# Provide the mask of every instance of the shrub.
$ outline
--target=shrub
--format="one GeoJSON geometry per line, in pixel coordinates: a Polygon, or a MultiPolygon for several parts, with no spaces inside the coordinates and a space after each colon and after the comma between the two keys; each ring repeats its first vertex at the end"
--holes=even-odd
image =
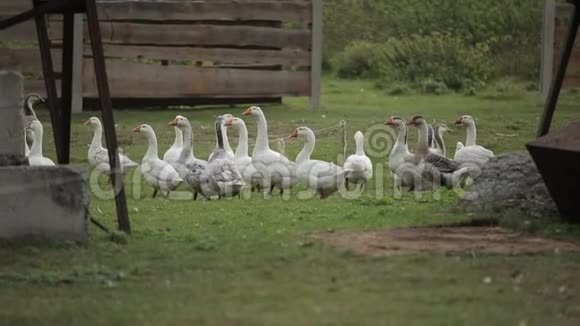
{"type": "Polygon", "coordinates": [[[406,39],[390,39],[384,48],[389,62],[387,70],[399,79],[415,83],[421,83],[422,87],[426,80],[436,81],[443,84],[448,88],[458,90],[482,84],[494,76],[495,72],[490,64],[489,47],[484,44],[478,44],[472,47],[459,37],[448,34],[434,33],[426,36],[414,35],[406,39]]]}
{"type": "Polygon", "coordinates": [[[426,79],[421,82],[421,88],[422,92],[426,94],[430,94],[441,95],[447,93],[449,89],[445,83],[437,81],[433,79],[426,79]]]}
{"type": "Polygon", "coordinates": [[[333,65],[337,73],[338,77],[347,79],[366,78],[372,78],[379,77],[384,69],[387,59],[383,46],[363,41],[355,41],[346,47],[345,50],[335,57],[333,61],[333,65]]]}

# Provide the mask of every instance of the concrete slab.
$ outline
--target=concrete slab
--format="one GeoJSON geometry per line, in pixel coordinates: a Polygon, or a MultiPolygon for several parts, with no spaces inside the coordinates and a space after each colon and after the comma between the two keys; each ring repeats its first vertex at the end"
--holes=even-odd
{"type": "Polygon", "coordinates": [[[64,240],[80,242],[87,242],[88,236],[90,192],[88,186],[88,173],[86,168],[70,166],[42,167],[16,166],[18,167],[0,167],[0,239],[15,240],[64,240]]]}
{"type": "Polygon", "coordinates": [[[23,94],[22,77],[19,73],[4,70],[0,70],[0,141],[0,166],[23,164],[23,162],[28,162],[24,155],[24,148],[25,134],[23,126],[22,97],[23,94]]]}

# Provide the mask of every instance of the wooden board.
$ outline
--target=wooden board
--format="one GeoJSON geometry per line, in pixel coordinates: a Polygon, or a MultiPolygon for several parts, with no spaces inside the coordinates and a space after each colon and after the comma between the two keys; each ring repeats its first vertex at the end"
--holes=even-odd
{"type": "Polygon", "coordinates": [[[568,77],[564,79],[563,87],[566,88],[580,88],[580,77],[568,77]]]}
{"type": "MultiPolygon", "coordinates": [[[[33,21],[28,21],[11,27],[4,30],[0,30],[0,41],[32,41],[36,42],[37,38],[35,26],[33,21]]],[[[7,17],[0,17],[2,19],[7,17]]]]}
{"type": "MultiPolygon", "coordinates": [[[[46,91],[45,87],[44,80],[24,80],[24,92],[25,94],[34,93],[38,94],[44,97],[46,97],[46,91]]],[[[58,94],[60,94],[60,84],[58,81],[56,84],[58,94]]]]}
{"type": "MultiPolygon", "coordinates": [[[[309,22],[311,18],[311,1],[266,1],[262,0],[240,1],[236,0],[218,1],[169,1],[163,2],[148,0],[135,1],[130,0],[126,1],[96,1],[100,21],[129,20],[168,21],[207,21],[211,20],[222,21],[259,21],[263,20],[274,21],[298,21],[309,22]]],[[[17,14],[32,8],[32,1],[22,0],[0,0],[0,13],[7,16],[17,14]]]]}
{"type": "MultiPolygon", "coordinates": [[[[4,48],[0,48],[0,68],[12,68],[26,74],[42,74],[42,63],[40,59],[40,53],[38,48],[12,49],[4,48]]],[[[61,58],[62,52],[58,49],[53,49],[52,52],[53,63],[55,71],[59,72],[61,69],[61,58]]]]}
{"type": "MultiPolygon", "coordinates": [[[[109,44],[104,46],[105,56],[111,58],[136,58],[140,57],[153,59],[168,60],[209,61],[230,64],[248,64],[271,65],[296,66],[309,66],[310,62],[310,52],[297,49],[269,50],[236,49],[220,48],[180,47],[140,46],[130,46],[109,44]]],[[[91,56],[90,46],[85,46],[85,56],[91,56]]]]}
{"type": "MultiPolygon", "coordinates": [[[[158,98],[209,96],[257,96],[308,95],[310,91],[309,72],[268,71],[258,70],[231,69],[198,68],[187,66],[167,66],[129,63],[109,60],[107,64],[107,69],[112,97],[127,98],[127,97],[158,98]]],[[[83,87],[84,91],[83,97],[96,97],[96,84],[91,60],[85,60],[84,78],[83,87]]]]}
{"type": "MultiPolygon", "coordinates": [[[[206,25],[167,25],[124,23],[100,23],[103,44],[145,45],[186,45],[224,47],[255,47],[311,49],[310,30],[290,30],[266,27],[230,26],[206,25]]],[[[51,23],[51,38],[55,40],[60,39],[61,33],[60,23],[51,23]]],[[[88,39],[87,34],[84,39],[88,39]]]]}
{"type": "Polygon", "coordinates": [[[102,1],[98,2],[99,19],[103,21],[127,20],[172,21],[208,21],[212,20],[223,21],[258,21],[262,20],[275,21],[303,21],[307,22],[311,20],[311,6],[310,1],[186,1],[173,1],[169,2],[147,1],[139,1],[109,2],[102,1]]]}

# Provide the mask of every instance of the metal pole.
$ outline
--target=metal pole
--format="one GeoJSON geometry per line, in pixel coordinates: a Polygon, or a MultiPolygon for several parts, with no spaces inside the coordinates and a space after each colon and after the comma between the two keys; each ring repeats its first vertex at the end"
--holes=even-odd
{"type": "Polygon", "coordinates": [[[94,66],[100,104],[105,132],[111,170],[111,178],[115,192],[115,197],[119,229],[128,234],[131,234],[131,229],[123,183],[123,179],[118,152],[118,147],[115,129],[114,119],[106,69],[100,29],[99,24],[97,10],[95,0],[85,0],[87,21],[93,56],[94,66]]]}
{"type": "Polygon", "coordinates": [[[537,137],[541,137],[548,134],[556,107],[567,69],[575,43],[579,25],[580,25],[580,8],[578,4],[579,0],[576,4],[565,47],[563,51],[558,70],[555,78],[552,83],[545,106],[545,107],[537,133],[537,137]]]}

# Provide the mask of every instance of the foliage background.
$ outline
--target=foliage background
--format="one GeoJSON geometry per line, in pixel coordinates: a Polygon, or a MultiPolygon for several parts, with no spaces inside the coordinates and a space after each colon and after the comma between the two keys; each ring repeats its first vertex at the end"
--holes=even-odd
{"type": "Polygon", "coordinates": [[[331,0],[325,2],[325,68],[337,73],[340,78],[385,78],[419,84],[428,78],[446,83],[448,88],[457,89],[469,87],[503,77],[513,77],[528,81],[536,81],[539,74],[543,0],[382,0],[331,0]]]}

